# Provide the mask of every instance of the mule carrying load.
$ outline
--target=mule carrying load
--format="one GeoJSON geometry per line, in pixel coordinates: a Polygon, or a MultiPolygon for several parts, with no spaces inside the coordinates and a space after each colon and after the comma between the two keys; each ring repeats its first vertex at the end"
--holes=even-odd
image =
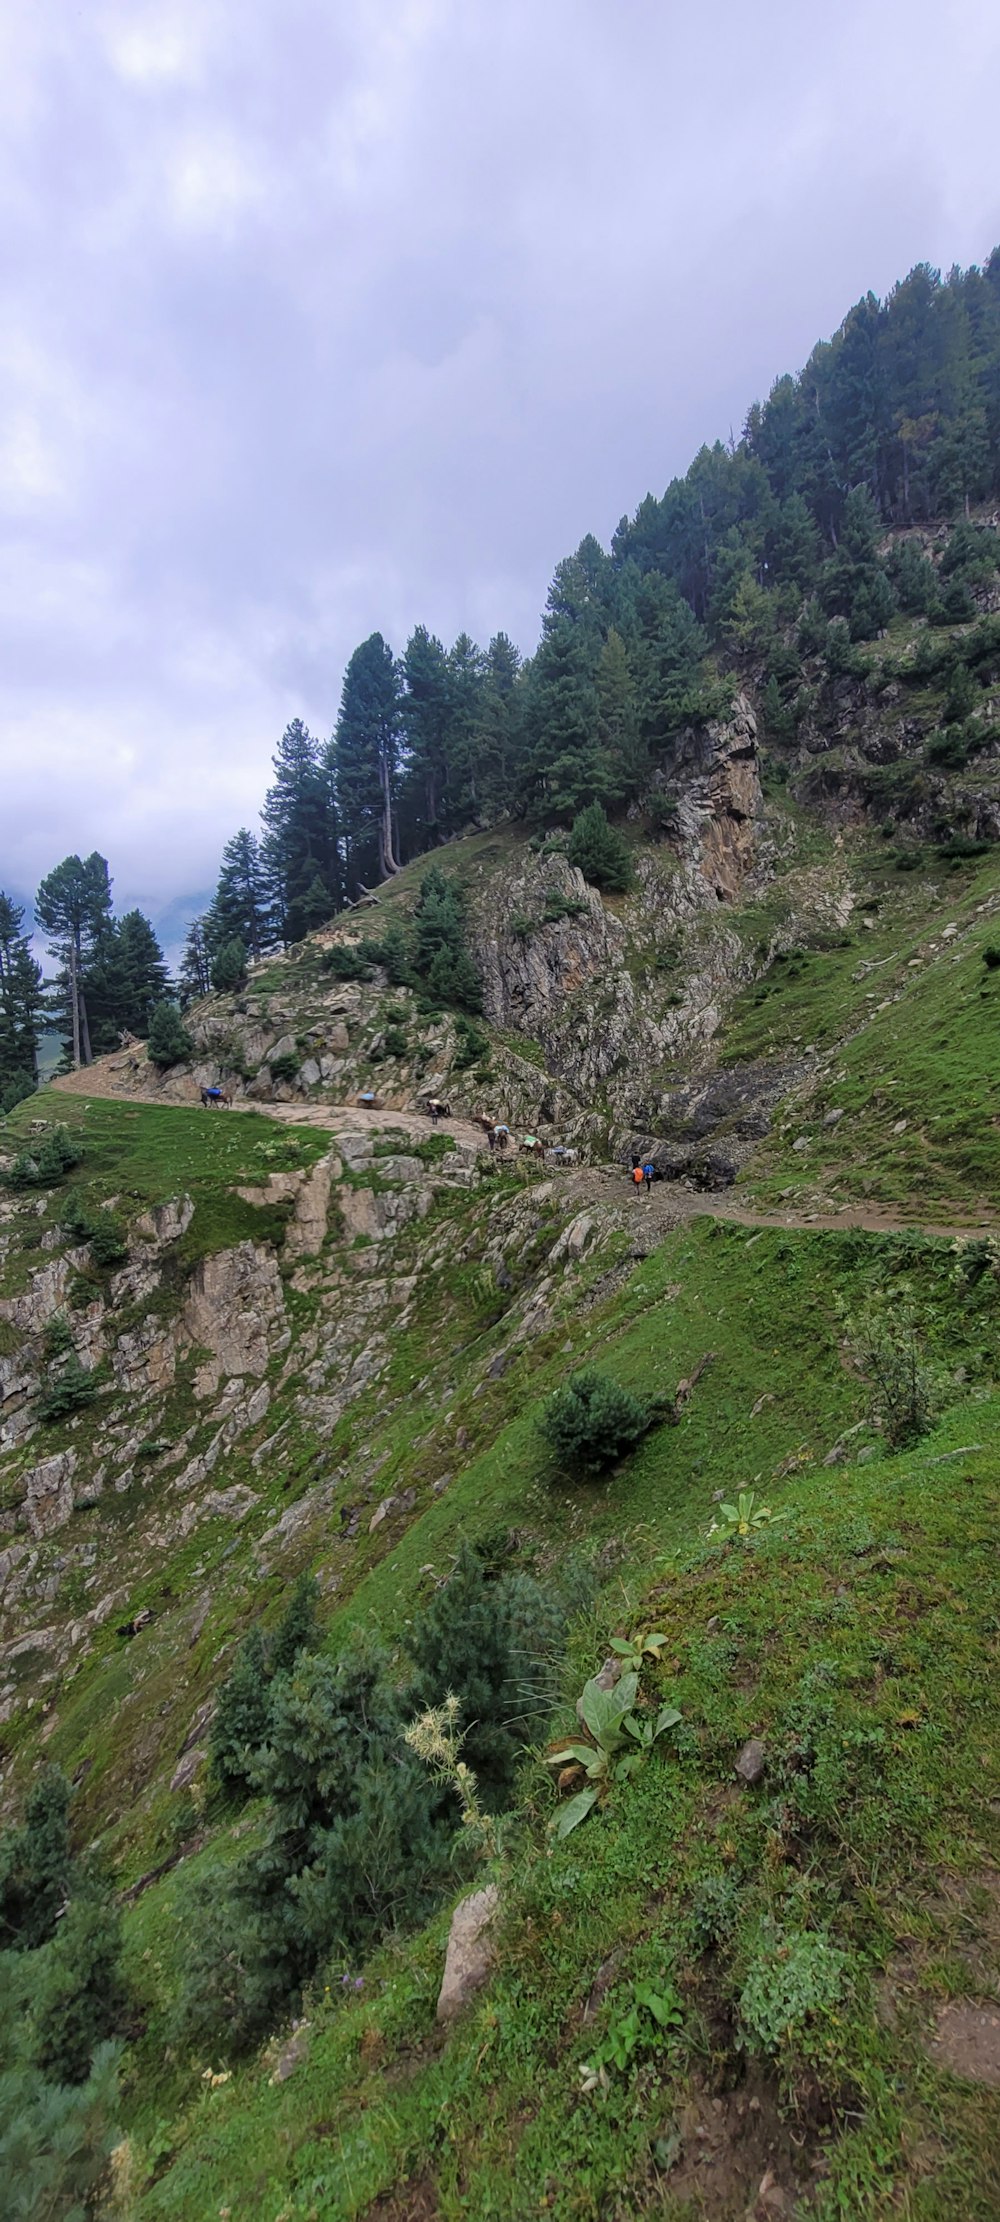
{"type": "Polygon", "coordinates": [[[230,1094],[217,1086],[210,1087],[200,1086],[200,1098],[202,1106],[206,1108],[231,1108],[232,1098],[230,1094]]]}
{"type": "Polygon", "coordinates": [[[373,1111],[381,1108],[380,1101],[375,1092],[367,1091],[359,1094],[357,1098],[357,1106],[362,1109],[373,1111]]]}
{"type": "Polygon", "coordinates": [[[427,1098],[420,1107],[429,1118],[435,1126],[440,1118],[447,1118],[451,1116],[450,1105],[446,1102],[435,1097],[427,1098]]]}

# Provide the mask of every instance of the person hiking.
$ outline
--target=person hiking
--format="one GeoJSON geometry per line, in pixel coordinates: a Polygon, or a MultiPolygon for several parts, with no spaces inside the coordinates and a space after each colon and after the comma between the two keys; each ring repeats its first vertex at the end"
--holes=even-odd
{"type": "Polygon", "coordinates": [[[647,1194],[649,1193],[655,1174],[656,1169],[653,1163],[650,1161],[643,1164],[641,1169],[647,1194]]]}
{"type": "Polygon", "coordinates": [[[637,1163],[634,1168],[632,1174],[632,1179],[634,1186],[635,1193],[637,1198],[643,1192],[644,1180],[643,1171],[641,1165],[637,1163]]]}

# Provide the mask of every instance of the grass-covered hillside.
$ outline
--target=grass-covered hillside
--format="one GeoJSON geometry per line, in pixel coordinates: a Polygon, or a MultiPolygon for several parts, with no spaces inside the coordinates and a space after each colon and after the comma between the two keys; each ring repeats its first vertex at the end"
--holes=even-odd
{"type": "MultiPolygon", "coordinates": [[[[351,1133],[70,1095],[44,1098],[85,1153],[47,1186],[6,1192],[5,1345],[36,1346],[40,1381],[68,1363],[51,1323],[26,1339],[19,1305],[68,1256],[60,1306],[97,1397],[7,1443],[5,1735],[8,1835],[0,1888],[7,1937],[6,2186],[30,2163],[54,2214],[68,2211],[71,2183],[116,2145],[105,2212],[123,2217],[308,2216],[649,2215],[991,2216],[1000,2184],[992,2099],[998,1983],[989,1647],[995,1637],[996,1261],[989,1243],[686,1220],[673,1230],[612,1181],[469,1161],[444,1138],[351,1133]],[[632,1773],[609,1772],[590,1816],[568,1836],[546,1744],[580,1740],[573,1704],[618,1637],[662,1636],[638,1667],[636,1727],[678,1712],[632,1773]],[[559,1465],[538,1431],[549,1397],[585,1365],[660,1414],[632,1450],[595,1477],[559,1465]],[[51,1765],[71,1784],[65,1923],[36,1938],[19,1913],[26,1802],[51,1765]],[[434,2020],[451,1906],[488,1880],[500,1885],[491,1976],[451,2028],[434,2020]],[[452,1690],[483,1817],[463,1827],[459,1799],[404,1743],[406,1724],[452,1690]],[[226,1349],[189,1292],[252,1253],[265,1335],[226,1349]],[[75,1450],[60,1524],[31,1533],[24,1476],[75,1450]],[[137,1372],[138,1311],[175,1345],[172,1383],[137,1372]],[[77,2081],[92,2035],[121,2046],[117,2085],[77,2081]],[[128,1259],[98,1267],[82,1229],[113,1218],[128,1259]],[[195,1207],[171,1242],[151,1215],[182,1195],[195,1207]],[[76,2158],[52,2131],[53,2089],[65,2088],[76,2158]],[[329,1179],[322,1227],[301,1207],[329,1179]],[[745,1494],[745,1536],[723,1511],[745,1494]]],[[[989,895],[969,877],[943,923],[963,925],[989,895]]],[[[24,1105],[3,1138],[41,1148],[24,1105]]]]}

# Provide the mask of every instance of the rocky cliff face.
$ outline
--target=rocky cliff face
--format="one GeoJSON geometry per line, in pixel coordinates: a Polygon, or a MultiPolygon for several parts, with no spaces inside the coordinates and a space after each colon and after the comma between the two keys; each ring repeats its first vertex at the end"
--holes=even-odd
{"type": "Polygon", "coordinates": [[[774,838],[764,824],[755,715],[746,697],[738,696],[730,719],[681,736],[663,782],[673,806],[670,838],[639,856],[633,892],[615,901],[603,900],[558,850],[523,853],[509,869],[496,875],[475,914],[475,950],[483,975],[486,1014],[495,1027],[527,1035],[542,1046],[549,1071],[558,1076],[576,1101],[576,1133],[602,1122],[617,1131],[633,1124],[641,1104],[649,1103],[651,1078],[678,1056],[705,1062],[729,997],[752,973],[752,962],[726,914],[733,903],[767,881],[774,864],[774,838]]]}
{"type": "MultiPolygon", "coordinates": [[[[196,1619],[200,1591],[167,1572],[193,1543],[217,1560],[239,1545],[259,1580],[317,1550],[327,1555],[327,1586],[336,1587],[369,1534],[390,1548],[414,1510],[420,1491],[391,1487],[361,1448],[350,1460],[327,1450],[344,1418],[367,1399],[383,1418],[403,1391],[389,1382],[394,1352],[423,1316],[445,1302],[466,1258],[477,1259],[484,1318],[505,1316],[509,1348],[529,1343],[550,1328],[555,1295],[581,1268],[597,1240],[598,1226],[539,1176],[496,1184],[492,1163],[473,1143],[450,1146],[431,1163],[377,1123],[368,1133],[342,1133],[335,1148],[308,1166],[239,1184],[240,1200],[270,1211],[271,1232],[186,1261],[177,1251],[192,1224],[192,1203],[185,1195],[131,1218],[127,1260],[84,1307],[72,1300],[85,1258],[49,1228],[50,1254],[13,1290],[36,1219],[37,1202],[5,1198],[1,1206],[8,1284],[0,1305],[4,1343],[0,1440],[0,1721],[53,1690],[88,1658],[110,1620],[129,1639],[137,1600],[183,1597],[196,1619]],[[98,1401],[52,1426],[39,1418],[38,1393],[50,1364],[46,1344],[56,1321],[69,1322],[77,1356],[101,1371],[98,1401]],[[285,1211],[284,1228],[273,1234],[275,1204],[285,1211]]],[[[423,1491],[446,1486],[448,1452],[461,1428],[446,1393],[436,1398],[442,1442],[423,1491]]],[[[447,1379],[448,1334],[431,1360],[447,1379]]]]}

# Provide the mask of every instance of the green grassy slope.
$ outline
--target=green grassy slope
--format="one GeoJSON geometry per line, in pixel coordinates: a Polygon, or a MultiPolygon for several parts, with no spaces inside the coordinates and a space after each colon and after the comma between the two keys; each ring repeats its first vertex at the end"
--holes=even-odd
{"type": "MultiPolygon", "coordinates": [[[[525,1555],[544,1567],[583,1534],[605,1545],[607,1575],[595,1617],[578,1630],[567,1669],[567,1696],[595,1669],[612,1631],[653,1623],[669,1637],[662,1667],[647,1671],[648,1696],[670,1695],[684,1714],[677,1738],[580,1831],[551,1851],[552,1790],[539,1767],[528,1771],[510,1857],[497,1978],[446,2043],[433,2026],[447,1920],[376,1955],[348,2001],[332,1966],[307,2003],[307,2056],[286,2083],[272,2083],[275,2052],[212,2087],[200,2073],[217,2062],[164,2063],[159,2008],[152,2008],[133,2105],[139,2216],[193,2222],[228,2207],[320,2222],[342,2216],[694,2215],[742,2216],[771,2157],[781,2182],[811,2189],[821,2217],[992,2215],[998,2155],[986,2096],[951,2076],[926,2048],[939,2007],[952,1996],[998,1997],[992,1866],[997,1851],[990,1771],[999,1723],[984,1663],[997,1638],[992,1558],[1000,1404],[991,1387],[998,1297],[992,1275],[959,1289],[947,1245],[857,1236],[755,1234],[701,1223],[668,1241],[578,1336],[623,1382],[671,1385],[707,1347],[717,1351],[679,1427],[658,1430],[604,1490],[555,1491],[541,1476],[530,1401],[360,1587],[341,1621],[368,1614],[397,1637],[430,1566],[442,1569],[456,1539],[509,1521],[525,1555]],[[866,1426],[845,1438],[845,1464],[824,1466],[827,1450],[864,1416],[863,1384],[844,1364],[837,1301],[904,1278],[923,1309],[928,1340],[952,1380],[939,1428],[912,1451],[886,1458],[866,1426]],[[749,1980],[793,1962],[803,1933],[820,1940],[819,1984],[832,1971],[835,1995],[765,2055],[748,2035],[739,2002],[749,1980]],[[605,2092],[583,2093],[580,2071],[627,2016],[642,1981],[675,1998],[679,2022],[661,2043],[651,2021],[605,2092]],[[753,1480],[778,1520],[747,1550],[708,1538],[715,1496],[753,1480]],[[764,1737],[768,1768],[757,1790],[737,1786],[733,1761],[748,1734],[764,1737]],[[704,2125],[714,2162],[694,2166],[704,2125]]],[[[135,1969],[171,1989],[184,1940],[185,1869],[147,1891],[130,1918],[135,1969]]],[[[561,1376],[566,1357],[553,1351],[531,1381],[533,1395],[561,1376]]]]}
{"type": "Polygon", "coordinates": [[[808,1196],[884,1204],[945,1222],[993,1216],[1000,1174],[1000,1126],[997,1118],[1000,1065],[1000,972],[987,964],[983,953],[1000,943],[997,865],[991,857],[949,872],[925,870],[900,876],[868,848],[856,860],[858,907],[847,931],[783,953],[758,985],[738,1000],[724,1035],[723,1061],[788,1054],[810,1046],[818,1053],[810,1078],[748,1168],[741,1185],[764,1203],[786,1193],[793,1206],[808,1196]],[[829,1112],[843,1117],[825,1126],[829,1112]],[[791,1146],[805,1135],[805,1149],[791,1146]]]}
{"type": "MultiPolygon", "coordinates": [[[[963,1276],[947,1240],[689,1223],[636,1265],[628,1235],[607,1227],[573,1274],[548,1273],[548,1253],[574,1206],[509,1172],[492,1187],[446,1193],[376,1261],[379,1288],[417,1278],[418,1298],[385,1312],[386,1369],[324,1428],[302,1417],[299,1342],[331,1332],[327,1296],[367,1288],[371,1251],[332,1232],[314,1272],[281,1267],[293,1356],[272,1362],[268,1418],[225,1457],[225,1482],[250,1481],[258,1502],[243,1524],[217,1519],[162,1547],[135,1541],[170,1489],[153,1462],[130,1490],[75,1512],[69,1543],[90,1537],[125,1593],[81,1660],[3,1725],[6,1799],[15,1803],[43,1751],[78,1781],[77,1830],[100,1836],[122,1886],[166,1865],[125,1910],[128,1963],[142,2010],[123,2086],[131,2185],[118,2222],[202,2222],[225,2211],[283,2222],[452,2222],[461,2216],[743,2221],[767,2168],[818,2222],[942,2222],[1000,2211],[1000,2155],[988,2088],[957,2072],[932,2040],[949,2000],[1000,2013],[993,1540],[1000,1441],[996,1341],[1000,1296],[991,1258],[963,1276]],[[307,2000],[303,2056],[286,2083],[272,2081],[279,2044],[213,2083],[222,2063],[177,2052],[168,2014],[184,1958],[192,1882],[222,1871],[263,1820],[253,1809],[234,1828],[203,1791],[168,1789],[183,1734],[253,1621],[273,1622],[299,1562],[320,1574],[329,1646],[369,1622],[404,1656],[408,1621],[463,1542],[502,1530],[543,1579],[574,1549],[597,1555],[599,1601],[572,1638],[559,1729],[613,1633],[654,1624],[670,1639],[644,1690],[681,1706],[682,1727],[582,1830],[553,1850],[551,1780],[529,1761],[508,1846],[497,1974],[446,2041],[433,2023],[449,1908],[422,1932],[389,1941],[364,1968],[329,1966],[307,2000]],[[535,1425],[545,1396],[585,1360],[641,1392],[667,1392],[713,1353],[678,1426],[657,1429],[604,1486],[566,1487],[545,1473],[535,1425]],[[890,1456],[866,1417],[866,1388],[846,1354],[843,1318],[873,1287],[912,1297],[940,1384],[935,1428],[915,1448],[890,1456]],[[342,1477],[332,1516],[282,1559],[259,1561],[254,1545],[329,1474],[342,1477]],[[752,1485],[776,1515],[746,1550],[708,1537],[718,1497],[752,1485]],[[757,1788],[739,1786],[733,1764],[748,1735],[765,1739],[767,1768],[757,1788]],[[517,1308],[542,1275],[552,1281],[539,1331],[519,1337],[517,1308]],[[377,1499],[413,1489],[411,1513],[369,1529],[377,1499]],[[508,1224],[512,1289],[499,1285],[486,1246],[508,1224]],[[664,2034],[640,2001],[642,1983],[673,2004],[664,2034]],[[580,2075],[603,2051],[608,2082],[585,2092],[580,2075]],[[364,1506],[357,1534],[342,1528],[339,1500],[364,1506]],[[280,1453],[254,1468],[253,1451],[281,1428],[280,1453]],[[133,1639],[122,1623],[145,1607],[155,1616],[133,1639]]],[[[766,898],[727,915],[762,967],[724,1023],[724,1060],[804,1059],[805,1077],[736,1189],[765,1208],[881,1207],[945,1225],[995,1215],[1000,1127],[995,1116],[997,882],[993,858],[898,874],[877,843],[818,839],[766,898]],[[842,929],[817,908],[814,927],[789,949],[789,919],[809,914],[796,873],[852,885],[857,904],[842,929]]],[[[125,1220],[184,1191],[196,1204],[161,1301],[167,1311],[196,1260],[252,1235],[282,1252],[283,1212],[241,1202],[233,1186],[311,1162],[330,1145],[323,1131],[64,1095],[57,1115],[87,1139],[85,1165],[11,1226],[3,1293],[24,1287],[72,1194],[125,1220]]],[[[196,1415],[183,1368],[155,1424],[178,1439],[196,1415]]],[[[496,864],[485,835],[448,853],[473,875],[496,864]]],[[[48,1430],[37,1456],[81,1440],[72,1420],[48,1430]]],[[[91,1598],[74,1572],[54,1611],[80,1611],[91,1598]]],[[[38,1099],[6,1122],[4,1142],[26,1138],[38,1099]]],[[[215,1420],[202,1414],[189,1451],[204,1448],[215,1420]]],[[[36,1666],[30,1654],[14,1667],[26,1695],[36,1666]]]]}

